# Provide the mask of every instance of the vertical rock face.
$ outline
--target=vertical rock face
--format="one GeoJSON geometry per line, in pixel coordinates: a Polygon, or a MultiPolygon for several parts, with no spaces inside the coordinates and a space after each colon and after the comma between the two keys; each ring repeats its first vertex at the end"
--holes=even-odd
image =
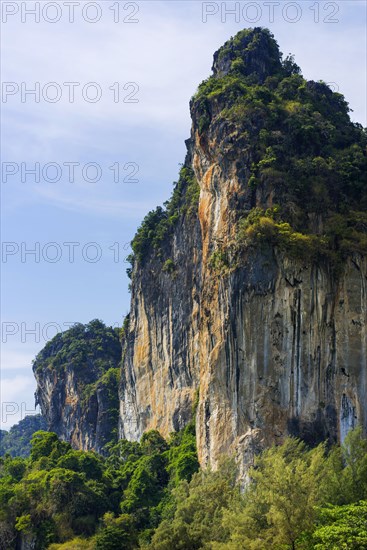
{"type": "Polygon", "coordinates": [[[336,285],[327,269],[288,261],[280,256],[267,260],[263,257],[253,258],[248,271],[240,270],[213,288],[212,301],[218,304],[216,310],[208,304],[209,315],[203,324],[200,387],[200,401],[197,420],[198,430],[198,446],[202,462],[217,461],[222,452],[236,451],[241,458],[247,456],[249,447],[257,441],[266,446],[281,440],[286,434],[298,435],[311,444],[328,437],[335,440],[344,438],[349,428],[361,423],[366,427],[366,289],[366,259],[356,259],[347,263],[343,277],[336,285]],[[222,321],[214,325],[219,315],[222,321]]]}
{"type": "Polygon", "coordinates": [[[120,436],[137,440],[146,429],[159,429],[163,435],[183,427],[195,412],[200,463],[216,465],[222,453],[234,452],[245,466],[259,449],[282,440],[288,433],[301,437],[311,444],[328,437],[332,440],[343,439],[349,429],[358,423],[367,428],[366,329],[367,314],[366,213],[366,187],[362,166],[365,161],[365,138],[360,127],[350,122],[346,102],[322,83],[306,82],[292,59],[282,60],[276,42],[268,31],[257,29],[241,32],[214,55],[213,76],[202,84],[191,102],[192,129],[183,175],[165,211],[159,210],[146,217],[133,243],[132,297],[129,328],[120,384],[120,436]],[[194,179],[199,190],[193,201],[194,179]]]}
{"type": "Polygon", "coordinates": [[[161,259],[153,254],[142,270],[137,268],[133,276],[132,305],[129,318],[129,338],[121,378],[120,401],[120,436],[129,439],[138,439],[146,429],[158,429],[166,434],[182,429],[192,417],[192,408],[199,382],[199,322],[200,318],[199,293],[201,286],[201,241],[200,226],[197,219],[188,217],[180,222],[175,229],[166,253],[171,263],[171,269],[164,270],[161,259]]]}
{"type": "Polygon", "coordinates": [[[121,360],[121,346],[118,335],[115,330],[104,326],[101,322],[96,320],[86,325],[76,325],[69,330],[54,337],[36,357],[33,368],[37,382],[36,401],[40,406],[47,423],[47,429],[56,433],[75,448],[103,452],[105,444],[116,439],[118,424],[118,390],[119,364],[121,360]]]}

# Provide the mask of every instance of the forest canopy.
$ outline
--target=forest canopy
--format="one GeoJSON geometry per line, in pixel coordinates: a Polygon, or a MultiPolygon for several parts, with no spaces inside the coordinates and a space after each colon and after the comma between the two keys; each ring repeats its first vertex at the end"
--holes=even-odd
{"type": "Polygon", "coordinates": [[[183,550],[298,549],[317,550],[364,549],[367,545],[367,442],[359,427],[349,433],[342,447],[335,446],[330,449],[324,443],[311,450],[299,440],[288,437],[282,445],[270,448],[256,458],[254,466],[248,473],[249,483],[240,491],[235,461],[227,457],[216,471],[199,469],[195,443],[195,427],[191,424],[182,431],[174,434],[167,441],[156,431],[146,432],[139,443],[122,440],[109,446],[107,457],[95,453],[74,450],[53,433],[38,431],[33,435],[30,458],[5,456],[0,459],[0,549],[15,550],[21,541],[33,542],[36,550],[67,550],[71,549],[108,550],[142,549],[151,550],[183,550]]]}

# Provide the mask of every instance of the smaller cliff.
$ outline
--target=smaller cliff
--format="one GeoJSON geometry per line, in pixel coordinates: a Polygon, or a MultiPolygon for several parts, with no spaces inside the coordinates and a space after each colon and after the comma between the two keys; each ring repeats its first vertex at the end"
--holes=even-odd
{"type": "Polygon", "coordinates": [[[101,453],[106,443],[116,440],[117,434],[119,402],[118,397],[119,364],[121,360],[122,349],[117,329],[106,327],[101,321],[95,320],[86,325],[77,324],[70,329],[55,336],[36,357],[33,364],[33,369],[37,383],[36,399],[47,422],[47,429],[53,432],[76,448],[86,450],[94,450],[101,453]]]}

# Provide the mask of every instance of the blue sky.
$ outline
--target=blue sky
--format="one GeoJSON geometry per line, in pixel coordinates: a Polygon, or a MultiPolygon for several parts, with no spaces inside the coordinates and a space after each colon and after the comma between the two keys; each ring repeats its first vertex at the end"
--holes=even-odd
{"type": "MultiPolygon", "coordinates": [[[[87,2],[79,1],[74,13],[74,22],[69,22],[69,10],[63,1],[51,2],[59,6],[40,13],[40,23],[21,9],[34,7],[35,2],[2,2],[1,56],[3,91],[9,92],[1,104],[2,124],[1,152],[3,175],[1,182],[2,206],[2,349],[1,366],[2,428],[8,427],[34,408],[33,396],[35,385],[31,369],[32,359],[59,327],[65,329],[71,323],[100,318],[107,324],[120,325],[129,308],[128,280],[125,273],[129,244],[139,223],[148,211],[168,198],[185,154],[184,140],[190,135],[189,100],[200,82],[210,74],[213,53],[231,36],[243,28],[257,25],[271,28],[284,54],[293,53],[306,78],[325,81],[344,94],[352,109],[352,119],[366,126],[366,3],[362,1],[334,2],[272,2],[240,2],[239,22],[225,10],[235,7],[236,2],[165,1],[119,2],[119,22],[114,22],[116,1],[103,0],[83,13],[87,2]],[[108,168],[119,163],[122,179],[138,167],[138,173],[126,181],[114,182],[114,172],[108,168]],[[39,162],[40,182],[26,171],[39,162]],[[35,87],[39,82],[40,100],[23,91],[35,87]],[[76,82],[74,102],[70,102],[68,82],[76,82]],[[68,163],[75,163],[75,178],[70,182],[68,163]],[[114,94],[116,82],[119,88],[119,102],[114,102],[114,94]],[[61,91],[60,100],[51,104],[48,100],[61,91]],[[32,249],[39,250],[39,257],[25,252],[32,249]],[[100,101],[88,102],[100,91],[100,101]],[[74,262],[69,261],[72,246],[74,250],[74,262]],[[123,18],[137,20],[133,23],[123,22],[123,18]],[[94,17],[101,19],[91,24],[94,17]]],[[[41,2],[41,11],[48,2],[41,2]]]]}

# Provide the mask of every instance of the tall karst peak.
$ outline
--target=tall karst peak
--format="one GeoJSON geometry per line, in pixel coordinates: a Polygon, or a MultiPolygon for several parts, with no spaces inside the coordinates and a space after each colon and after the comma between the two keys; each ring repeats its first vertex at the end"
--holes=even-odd
{"type": "Polygon", "coordinates": [[[366,134],[362,127],[350,121],[348,104],[340,93],[334,93],[325,82],[306,81],[291,54],[284,59],[272,34],[266,28],[244,29],[217,51],[214,57],[213,75],[201,83],[191,102],[193,153],[193,161],[199,181],[203,174],[200,170],[216,159],[217,170],[227,174],[227,190],[231,198],[229,215],[243,217],[255,207],[265,210],[276,207],[280,218],[289,223],[295,230],[321,234],[330,227],[332,214],[359,211],[367,207],[367,198],[365,182],[366,134]],[[195,163],[195,152],[200,155],[200,163],[195,163]]]}

